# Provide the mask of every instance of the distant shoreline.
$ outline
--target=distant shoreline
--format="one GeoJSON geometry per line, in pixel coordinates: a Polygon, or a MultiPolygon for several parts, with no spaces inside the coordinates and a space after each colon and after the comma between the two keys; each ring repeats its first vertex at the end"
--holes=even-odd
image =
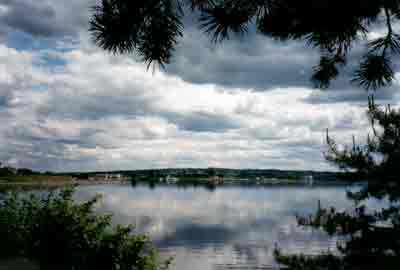
{"type": "Polygon", "coordinates": [[[20,186],[41,186],[39,185],[48,186],[55,186],[76,185],[91,185],[110,184],[114,184],[129,183],[129,181],[112,181],[114,182],[103,180],[105,181],[98,181],[100,180],[93,181],[89,180],[67,181],[55,181],[51,180],[47,181],[34,181],[18,182],[14,182],[2,181],[0,178],[0,185],[3,186],[11,185],[20,186]]]}
{"type": "Polygon", "coordinates": [[[175,183],[155,182],[141,181],[133,182],[125,180],[121,181],[93,180],[62,181],[39,181],[17,182],[9,182],[0,180],[0,187],[14,186],[17,187],[59,187],[71,185],[83,186],[98,185],[119,185],[124,184],[132,186],[140,185],[141,186],[160,187],[164,186],[187,187],[206,187],[211,188],[240,186],[255,187],[266,187],[289,186],[310,187],[333,186],[344,186],[352,184],[352,182],[346,181],[329,181],[325,182],[321,181],[316,182],[310,185],[299,181],[285,181],[285,180],[259,184],[259,183],[252,182],[232,181],[216,184],[202,182],[184,183],[175,183]]]}

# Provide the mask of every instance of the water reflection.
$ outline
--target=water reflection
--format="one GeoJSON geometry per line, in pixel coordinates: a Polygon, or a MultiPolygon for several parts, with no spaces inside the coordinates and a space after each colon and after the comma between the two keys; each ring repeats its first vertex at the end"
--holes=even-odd
{"type": "Polygon", "coordinates": [[[77,196],[82,199],[99,192],[104,195],[100,210],[113,213],[115,222],[135,224],[139,232],[146,233],[154,240],[161,251],[166,256],[174,256],[174,265],[177,270],[218,269],[267,269],[275,266],[272,254],[275,243],[287,251],[313,253],[336,248],[336,239],[329,239],[324,233],[315,230],[299,228],[296,224],[294,215],[312,213],[316,208],[319,199],[325,205],[334,205],[339,209],[347,208],[351,206],[345,195],[345,187],[270,187],[266,188],[232,187],[220,187],[212,192],[200,187],[190,187],[182,188],[167,186],[152,187],[137,185],[133,188],[127,185],[102,185],[98,186],[83,186],[78,189],[77,196]]]}

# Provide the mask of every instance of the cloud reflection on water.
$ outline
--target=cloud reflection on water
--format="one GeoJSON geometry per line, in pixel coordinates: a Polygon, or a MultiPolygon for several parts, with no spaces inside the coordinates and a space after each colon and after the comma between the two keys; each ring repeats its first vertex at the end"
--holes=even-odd
{"type": "Polygon", "coordinates": [[[335,249],[335,240],[327,238],[325,234],[319,231],[297,227],[294,215],[298,213],[302,214],[311,213],[316,209],[317,201],[321,199],[322,205],[335,205],[339,210],[352,206],[345,196],[345,187],[271,187],[265,188],[223,187],[211,192],[203,188],[181,188],[165,186],[152,189],[146,186],[138,186],[134,188],[124,185],[106,185],[104,186],[88,186],[79,188],[78,195],[83,198],[100,192],[104,195],[101,207],[102,211],[112,212],[116,222],[135,224],[138,232],[143,232],[149,235],[165,255],[174,255],[175,270],[186,270],[189,266],[192,270],[224,268],[263,267],[274,265],[272,254],[275,242],[286,251],[293,252],[302,251],[308,253],[315,253],[322,250],[335,249]]]}

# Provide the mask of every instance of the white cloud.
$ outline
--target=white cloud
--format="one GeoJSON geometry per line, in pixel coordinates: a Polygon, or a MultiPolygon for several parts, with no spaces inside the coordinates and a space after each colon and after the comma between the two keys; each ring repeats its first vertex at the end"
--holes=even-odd
{"type": "Polygon", "coordinates": [[[198,167],[215,166],[240,168],[247,167],[304,169],[325,169],[330,167],[322,159],[324,130],[330,128],[333,134],[343,138],[349,136],[351,132],[361,133],[367,125],[363,107],[343,103],[325,104],[311,104],[304,101],[315,93],[311,90],[302,88],[283,88],[265,92],[239,88],[225,88],[211,84],[199,85],[189,83],[176,76],[168,75],[161,71],[150,72],[141,64],[128,57],[111,56],[85,44],[83,39],[83,48],[76,48],[65,52],[49,49],[34,51],[21,51],[0,45],[0,100],[7,100],[0,112],[3,125],[0,129],[1,147],[1,159],[18,165],[42,169],[62,170],[125,169],[157,167],[198,167]],[[48,55],[63,61],[66,65],[54,66],[42,63],[48,55]]]}
{"type": "MultiPolygon", "coordinates": [[[[43,2],[0,0],[1,41],[0,50],[0,160],[19,166],[25,166],[37,169],[67,170],[127,169],[157,167],[201,167],[214,166],[244,168],[331,169],[323,159],[325,129],[329,127],[332,135],[343,141],[350,141],[351,134],[362,135],[369,125],[364,113],[367,94],[358,89],[340,89],[320,91],[307,89],[310,68],[317,58],[314,52],[300,43],[277,43],[260,36],[250,35],[245,41],[233,39],[221,45],[211,46],[206,36],[189,26],[171,64],[166,71],[149,71],[131,56],[113,56],[94,47],[87,32],[90,6],[94,5],[94,0],[72,0],[67,6],[63,0],[47,0],[43,2]],[[19,30],[31,36],[34,45],[7,39],[8,35],[18,39],[19,30]]],[[[399,101],[392,88],[379,91],[380,99],[394,103],[399,101]]]]}

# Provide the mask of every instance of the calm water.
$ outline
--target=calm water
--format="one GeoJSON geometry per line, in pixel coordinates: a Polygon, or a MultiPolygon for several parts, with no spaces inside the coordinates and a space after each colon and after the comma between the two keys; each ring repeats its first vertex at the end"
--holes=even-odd
{"type": "Polygon", "coordinates": [[[97,185],[78,187],[77,197],[82,200],[98,193],[103,194],[103,200],[99,210],[114,213],[114,222],[135,224],[138,231],[149,235],[154,241],[163,255],[174,257],[173,269],[180,270],[237,269],[268,269],[277,266],[273,259],[272,252],[276,242],[284,251],[314,254],[324,250],[335,250],[336,239],[328,237],[320,231],[301,228],[296,225],[295,214],[308,214],[317,208],[317,203],[320,199],[323,205],[333,205],[340,210],[351,206],[345,195],[346,187],[286,187],[220,187],[213,191],[201,187],[185,188],[166,186],[151,188],[146,186],[112,185],[97,185]]]}

